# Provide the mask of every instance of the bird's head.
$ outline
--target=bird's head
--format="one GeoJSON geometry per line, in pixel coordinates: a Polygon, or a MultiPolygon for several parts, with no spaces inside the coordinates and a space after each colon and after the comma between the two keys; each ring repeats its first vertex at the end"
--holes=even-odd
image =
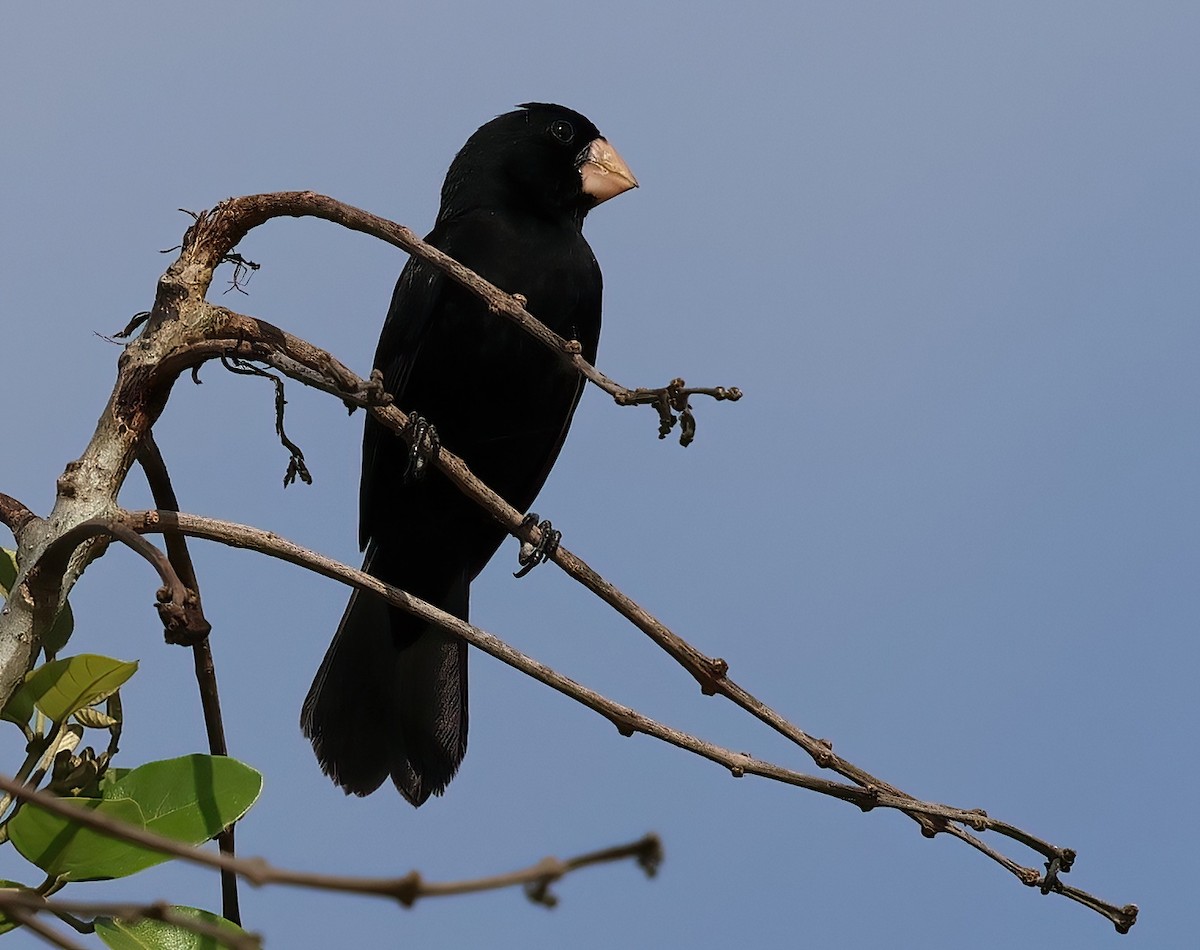
{"type": "Polygon", "coordinates": [[[597,204],[639,185],[627,165],[588,118],[564,106],[546,103],[525,103],[516,111],[500,115],[477,130],[459,152],[449,169],[442,192],[442,218],[477,208],[502,209],[553,218],[565,217],[580,223],[588,211],[597,204]]]}

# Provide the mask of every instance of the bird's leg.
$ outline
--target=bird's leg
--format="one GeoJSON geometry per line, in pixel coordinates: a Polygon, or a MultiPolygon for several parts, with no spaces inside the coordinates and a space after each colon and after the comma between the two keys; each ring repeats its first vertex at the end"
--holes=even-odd
{"type": "Polygon", "coordinates": [[[529,512],[523,519],[521,528],[536,524],[540,532],[540,538],[537,543],[523,542],[518,555],[518,561],[522,566],[520,570],[514,573],[514,578],[523,578],[535,567],[552,557],[561,542],[562,533],[554,528],[549,520],[539,522],[537,513],[529,512]]]}
{"type": "Polygon", "coordinates": [[[440,448],[440,442],[436,428],[424,417],[415,412],[410,412],[408,424],[401,433],[410,446],[407,464],[402,476],[403,483],[410,483],[420,480],[424,475],[429,465],[437,459],[440,448]]]}

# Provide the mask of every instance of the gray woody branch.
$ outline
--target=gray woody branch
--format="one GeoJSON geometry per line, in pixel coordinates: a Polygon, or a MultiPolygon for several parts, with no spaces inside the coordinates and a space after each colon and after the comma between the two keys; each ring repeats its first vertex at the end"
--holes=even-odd
{"type": "MultiPolygon", "coordinates": [[[[231,199],[198,217],[185,236],[181,254],[160,280],[154,306],[146,316],[146,329],[121,357],[117,384],[86,452],[61,476],[56,507],[47,521],[26,520],[19,536],[22,571],[35,563],[49,541],[88,519],[121,519],[114,500],[142,436],[160,415],[174,381],[185,370],[220,356],[262,361],[305,383],[337,395],[351,405],[366,405],[387,426],[399,432],[408,420],[375,385],[365,383],[331,355],[267,323],[209,303],[204,298],[215,270],[250,229],[275,216],[316,216],[380,238],[434,264],[487,301],[493,311],[517,323],[622,404],[651,404],[657,408],[665,431],[675,410],[681,412],[685,443],[695,425],[687,405],[687,395],[704,394],[719,399],[738,399],[737,389],[687,389],[679,379],[660,390],[630,390],[609,379],[581,358],[578,345],[557,337],[524,310],[522,297],[501,291],[421,241],[407,228],[312,193],[281,193],[231,199]]],[[[834,754],[830,743],[811,737],[731,680],[725,662],[702,655],[561,546],[552,556],[557,564],[638,626],[695,677],[705,693],[725,696],[806,751],[817,765],[850,779],[850,786],[806,776],[798,783],[868,808],[896,808],[913,819],[927,837],[946,833],[986,854],[1026,884],[1067,896],[1106,916],[1122,933],[1131,927],[1138,911],[1134,905],[1119,907],[1063,884],[1057,875],[1069,871],[1075,854],[980,812],[919,801],[834,754]],[[974,833],[992,831],[1025,845],[1046,859],[1046,874],[1020,865],[988,846],[974,833]]],[[[21,675],[40,624],[47,624],[84,566],[98,552],[86,543],[77,548],[63,570],[57,598],[37,597],[38,607],[16,587],[8,615],[0,618],[0,698],[21,675]]],[[[520,540],[537,543],[540,531],[472,475],[460,459],[443,450],[434,464],[520,540]]],[[[641,723],[609,715],[622,731],[640,731],[641,723]]],[[[745,771],[757,771],[767,763],[747,762],[745,771]]],[[[49,579],[38,577],[39,588],[45,590],[49,579]]]]}

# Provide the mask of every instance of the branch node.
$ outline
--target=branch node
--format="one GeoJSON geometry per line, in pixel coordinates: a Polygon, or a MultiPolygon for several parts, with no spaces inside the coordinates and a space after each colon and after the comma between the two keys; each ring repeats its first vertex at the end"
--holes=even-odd
{"type": "Polygon", "coordinates": [[[524,884],[524,890],[528,899],[533,902],[549,908],[555,908],[558,903],[558,898],[550,889],[551,885],[560,878],[567,870],[563,864],[555,858],[546,857],[536,866],[535,870],[540,876],[524,884]]]}
{"type": "Polygon", "coordinates": [[[1027,886],[1033,887],[1038,885],[1041,880],[1041,875],[1036,869],[1024,867],[1021,867],[1015,872],[1020,881],[1027,886]]]}
{"type": "MultiPolygon", "coordinates": [[[[343,403],[351,414],[359,407],[352,397],[356,395],[365,395],[364,389],[372,383],[365,384],[356,374],[327,352],[321,351],[316,359],[320,374],[333,381],[339,392],[345,394],[342,399],[343,403]]],[[[378,386],[382,389],[382,375],[380,374],[378,386]]]]}
{"type": "Polygon", "coordinates": [[[1040,884],[1040,891],[1043,895],[1047,895],[1053,892],[1061,891],[1062,887],[1062,882],[1058,879],[1058,875],[1062,868],[1062,860],[1061,855],[1056,855],[1045,863],[1046,872],[1040,884]]]}
{"type": "Polygon", "coordinates": [[[1136,922],[1139,910],[1138,905],[1134,904],[1128,904],[1123,906],[1120,910],[1123,919],[1119,921],[1114,921],[1115,929],[1122,934],[1126,934],[1136,922]]]}
{"type": "Polygon", "coordinates": [[[200,608],[199,598],[193,589],[183,586],[174,592],[169,586],[159,587],[156,593],[156,607],[164,629],[164,641],[170,645],[193,646],[207,638],[211,632],[211,625],[204,616],[200,608]]]}
{"type": "Polygon", "coordinates": [[[75,483],[75,473],[79,469],[81,464],[79,460],[75,460],[67,463],[62,474],[56,481],[56,490],[59,495],[65,498],[76,498],[77,490],[75,483]]]}
{"type": "Polygon", "coordinates": [[[421,894],[423,886],[422,879],[418,871],[414,870],[396,881],[395,898],[406,908],[411,908],[421,894]]]}
{"type": "Polygon", "coordinates": [[[706,658],[701,662],[701,672],[698,678],[701,688],[702,695],[709,696],[721,693],[720,683],[727,678],[729,670],[729,663],[722,658],[706,658]]]}
{"type": "Polygon", "coordinates": [[[922,836],[928,839],[933,839],[940,833],[948,831],[948,824],[945,818],[939,816],[929,815],[924,815],[920,817],[920,829],[922,836]]]}
{"type": "Polygon", "coordinates": [[[393,397],[387,390],[382,372],[378,369],[373,369],[368,380],[361,389],[361,395],[368,406],[377,406],[382,407],[392,405],[394,401],[393,397]]]}
{"type": "Polygon", "coordinates": [[[636,733],[636,722],[633,716],[629,715],[627,710],[622,709],[618,714],[611,715],[606,714],[609,719],[617,729],[620,735],[625,738],[630,738],[636,733]]]}
{"type": "Polygon", "coordinates": [[[648,877],[655,877],[665,857],[661,839],[655,834],[649,833],[639,843],[639,849],[636,860],[639,866],[648,877]]]}
{"type": "Polygon", "coordinates": [[[871,783],[863,787],[862,794],[856,802],[860,808],[864,813],[872,811],[878,804],[881,792],[880,788],[875,784],[871,783]]]}
{"type": "Polygon", "coordinates": [[[617,390],[612,398],[620,405],[653,405],[659,415],[659,439],[665,439],[678,423],[680,427],[680,443],[684,448],[695,439],[696,421],[689,402],[689,396],[702,395],[710,397],[717,401],[736,401],[742,397],[742,391],[736,387],[689,388],[683,379],[676,377],[666,387],[654,388],[640,388],[632,390],[617,390]]]}

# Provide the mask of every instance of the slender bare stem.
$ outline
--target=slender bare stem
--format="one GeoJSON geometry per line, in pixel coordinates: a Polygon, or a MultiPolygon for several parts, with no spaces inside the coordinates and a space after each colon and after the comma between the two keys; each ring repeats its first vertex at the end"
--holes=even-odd
{"type": "MultiPolygon", "coordinates": [[[[994,820],[981,810],[921,801],[884,783],[846,784],[806,774],[724,748],[658,722],[585,687],[528,656],[489,633],[350,566],[334,561],[261,529],[184,513],[128,512],[128,525],[135,530],[156,531],[173,530],[240,548],[253,549],[373,593],[458,637],[609,719],[624,736],[640,732],[719,764],[736,777],[751,774],[825,794],[868,810],[878,807],[898,810],[981,851],[1028,886],[1041,886],[1048,880],[1036,869],[1022,866],[980,841],[972,832],[993,831],[1018,841],[1069,869],[1075,852],[1050,844],[1003,821],[994,820]]],[[[1050,889],[1105,914],[1119,931],[1126,932],[1136,919],[1137,905],[1117,906],[1053,881],[1050,889]]],[[[857,775],[865,774],[848,762],[843,767],[857,775]]],[[[763,706],[773,716],[779,715],[763,706]]]]}
{"type": "MultiPolygon", "coordinates": [[[[658,412],[661,437],[679,423],[684,445],[693,437],[696,423],[687,400],[694,395],[737,400],[741,391],[719,387],[688,388],[680,378],[659,389],[629,389],[611,380],[582,358],[578,343],[557,337],[525,310],[520,288],[498,289],[423,242],[407,228],[309,191],[237,197],[199,214],[183,239],[179,257],[160,279],[153,309],[129,324],[145,330],[122,354],[116,386],[86,450],[59,478],[56,507],[44,523],[7,496],[0,496],[0,519],[23,530],[20,591],[0,620],[0,701],[12,691],[77,577],[112,537],[131,543],[114,525],[149,530],[220,531],[224,543],[253,547],[339,578],[425,617],[591,707],[627,733],[640,730],[719,763],[736,775],[758,774],[851,801],[863,808],[890,807],[909,815],[928,837],[945,832],[987,855],[1027,884],[1066,896],[1107,916],[1122,932],[1135,922],[1135,905],[1118,908],[1060,883],[1059,875],[1069,870],[1075,854],[981,812],[919,801],[833,753],[831,743],[808,735],[730,679],[725,661],[703,655],[560,545],[552,556],[557,564],[638,626],[695,678],[706,694],[721,694],[803,749],[819,767],[837,771],[849,784],[809,776],[730,752],[649,720],[554,673],[487,634],[380,582],[254,529],[196,521],[164,511],[136,516],[134,525],[116,506],[116,493],[181,373],[213,358],[259,361],[333,394],[350,406],[365,406],[387,426],[400,433],[409,423],[374,377],[366,382],[329,354],[264,322],[206,301],[215,268],[229,260],[242,268],[237,283],[250,265],[233,250],[249,230],[277,216],[314,216],[378,237],[437,267],[486,301],[492,311],[516,323],[621,404],[647,404],[658,412]],[[1020,865],[984,844],[974,833],[991,830],[1027,846],[1046,859],[1046,874],[1020,865]]],[[[542,532],[470,473],[462,460],[443,450],[435,462],[443,473],[521,541],[537,545],[542,532]]],[[[169,583],[173,570],[163,575],[168,606],[186,597],[186,585],[169,583]]],[[[153,560],[154,546],[140,552],[153,560]]]]}
{"type": "MultiPolygon", "coordinates": [[[[211,755],[226,756],[228,751],[210,637],[206,636],[192,644],[194,668],[211,755]]],[[[164,460],[151,430],[145,433],[138,450],[138,461],[147,479],[157,508],[161,510],[179,511],[179,504],[164,460]]],[[[163,538],[169,560],[179,578],[193,594],[195,614],[208,626],[202,607],[199,584],[185,538],[182,534],[166,532],[163,538]]],[[[222,916],[240,926],[241,918],[236,875],[221,869],[222,916]]],[[[223,854],[235,855],[235,825],[231,824],[218,835],[218,845],[223,854]]]]}
{"type": "Polygon", "coordinates": [[[662,859],[661,846],[656,836],[648,835],[632,843],[549,864],[544,861],[518,872],[457,882],[425,882],[415,870],[401,877],[381,878],[336,875],[279,868],[259,857],[239,857],[205,850],[175,841],[95,810],[81,809],[56,796],[24,785],[9,776],[0,774],[0,789],[27,803],[105,835],[210,868],[227,869],[255,886],[283,884],[326,891],[345,892],[393,898],[407,908],[423,897],[447,896],[496,889],[562,877],[566,873],[594,864],[632,859],[649,875],[653,875],[662,859]]]}
{"type": "Polygon", "coordinates": [[[44,897],[34,891],[22,888],[0,888],[0,908],[11,915],[14,910],[23,914],[27,921],[34,913],[49,913],[59,917],[81,933],[95,933],[95,918],[105,917],[127,921],[143,919],[161,921],[236,950],[254,950],[263,943],[260,935],[249,933],[238,933],[188,914],[181,913],[172,905],[164,901],[150,903],[81,901],[44,897]]]}

